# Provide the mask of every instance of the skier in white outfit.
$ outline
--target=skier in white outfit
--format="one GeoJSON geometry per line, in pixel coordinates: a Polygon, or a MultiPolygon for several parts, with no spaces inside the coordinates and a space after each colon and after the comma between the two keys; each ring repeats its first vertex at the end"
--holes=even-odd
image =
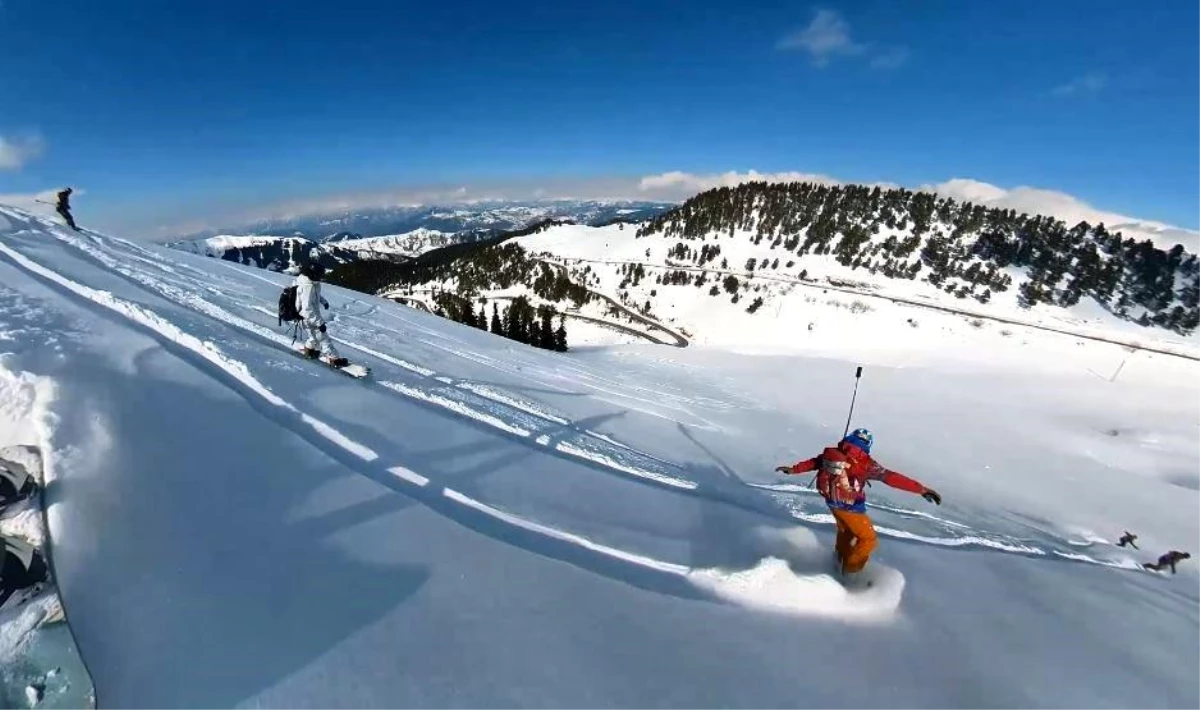
{"type": "Polygon", "coordinates": [[[305,356],[312,358],[321,356],[332,366],[343,367],[349,362],[339,355],[327,333],[327,327],[319,307],[329,308],[328,302],[321,296],[320,289],[321,284],[320,280],[324,274],[324,266],[314,262],[303,267],[296,279],[296,306],[301,316],[301,323],[308,335],[304,346],[305,356]]]}

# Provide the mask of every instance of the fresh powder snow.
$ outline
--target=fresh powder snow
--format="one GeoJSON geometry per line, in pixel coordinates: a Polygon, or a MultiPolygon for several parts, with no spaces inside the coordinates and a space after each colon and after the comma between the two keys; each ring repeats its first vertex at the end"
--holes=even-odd
{"type": "MultiPolygon", "coordinates": [[[[1200,347],[1178,338],[1151,352],[1129,344],[1138,333],[1096,321],[1065,325],[1112,334],[1112,343],[1018,323],[977,329],[955,314],[922,311],[920,327],[890,325],[881,302],[864,322],[817,291],[806,315],[759,311],[793,337],[744,337],[703,301],[666,324],[705,335],[686,349],[648,343],[584,347],[564,355],[537,350],[386,300],[326,285],[330,332],[344,355],[372,369],[369,380],[353,380],[299,357],[273,312],[287,275],[58,225],[17,209],[0,208],[0,445],[37,445],[45,454],[55,579],[101,706],[729,706],[981,706],[1194,707],[1200,704],[1200,593],[1194,559],[1172,576],[1139,568],[1169,549],[1192,549],[1199,537],[1200,347]],[[881,543],[870,564],[874,587],[850,592],[831,575],[832,519],[806,477],[773,473],[839,440],[859,365],[865,367],[852,423],[876,432],[875,456],[941,492],[943,506],[876,484],[868,494],[881,543]],[[1125,529],[1138,533],[1140,551],[1114,546],[1125,529]]],[[[585,228],[560,227],[523,240],[568,242],[585,228]]],[[[617,249],[581,244],[577,258],[620,260],[617,249]]]]}

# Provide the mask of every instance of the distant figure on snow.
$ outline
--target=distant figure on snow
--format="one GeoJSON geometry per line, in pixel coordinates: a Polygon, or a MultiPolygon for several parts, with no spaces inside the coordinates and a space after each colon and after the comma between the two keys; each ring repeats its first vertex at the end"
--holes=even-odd
{"type": "Polygon", "coordinates": [[[1161,571],[1165,568],[1169,567],[1172,574],[1176,574],[1176,564],[1181,561],[1190,558],[1190,553],[1178,551],[1171,551],[1159,557],[1157,563],[1146,563],[1142,566],[1147,569],[1155,571],[1161,571]]]}
{"type": "Polygon", "coordinates": [[[1133,534],[1126,530],[1124,534],[1120,537],[1117,546],[1122,547],[1130,546],[1134,549],[1139,549],[1134,541],[1137,539],[1137,535],[1133,534]]]}
{"type": "Polygon", "coordinates": [[[320,307],[329,308],[328,302],[321,296],[320,287],[325,270],[320,263],[310,262],[301,267],[295,282],[296,288],[296,307],[301,317],[301,323],[308,335],[304,347],[304,356],[314,359],[321,356],[327,363],[335,367],[345,367],[349,362],[339,355],[327,334],[327,326],[320,312],[320,307]]]}
{"type": "Polygon", "coordinates": [[[69,198],[73,191],[69,186],[57,193],[57,198],[56,211],[66,222],[73,230],[80,231],[72,216],[70,210],[69,198]]]}
{"type": "Polygon", "coordinates": [[[910,478],[881,466],[870,455],[874,437],[868,430],[860,428],[847,435],[836,447],[827,447],[819,456],[788,466],[779,466],[775,471],[786,474],[798,474],[816,470],[816,488],[824,498],[837,524],[836,552],[843,576],[855,575],[863,569],[877,543],[877,536],[866,510],[865,484],[871,480],[877,480],[892,487],[918,494],[933,503],[940,505],[941,497],[937,492],[910,478]]]}

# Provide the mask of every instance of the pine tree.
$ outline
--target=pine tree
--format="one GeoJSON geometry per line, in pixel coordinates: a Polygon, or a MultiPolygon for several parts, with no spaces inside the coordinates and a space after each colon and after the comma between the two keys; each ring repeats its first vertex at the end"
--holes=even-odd
{"type": "Polygon", "coordinates": [[[525,302],[523,296],[515,298],[511,302],[508,311],[507,327],[505,335],[510,339],[520,342],[527,342],[527,330],[524,320],[524,308],[525,302]]]}
{"type": "Polygon", "coordinates": [[[490,324],[490,333],[497,335],[503,335],[504,332],[503,325],[498,312],[498,304],[493,303],[493,311],[490,324]]]}
{"type": "Polygon", "coordinates": [[[536,344],[540,348],[553,350],[555,346],[555,337],[552,324],[553,310],[545,307],[541,311],[540,326],[536,344]]]}
{"type": "Polygon", "coordinates": [[[554,346],[554,350],[558,352],[568,352],[567,334],[565,326],[565,316],[560,316],[559,326],[555,332],[553,340],[554,346]]]}

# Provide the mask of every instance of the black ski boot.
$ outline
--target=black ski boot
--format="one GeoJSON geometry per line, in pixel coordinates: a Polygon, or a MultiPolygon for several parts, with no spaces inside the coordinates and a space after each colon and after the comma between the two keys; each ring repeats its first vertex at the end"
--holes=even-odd
{"type": "Polygon", "coordinates": [[[317,349],[305,347],[302,352],[303,356],[309,359],[317,359],[320,355],[320,351],[317,349]]]}
{"type": "Polygon", "coordinates": [[[337,368],[341,368],[345,367],[349,365],[349,361],[344,357],[338,357],[334,358],[330,358],[327,362],[331,367],[337,368]]]}

